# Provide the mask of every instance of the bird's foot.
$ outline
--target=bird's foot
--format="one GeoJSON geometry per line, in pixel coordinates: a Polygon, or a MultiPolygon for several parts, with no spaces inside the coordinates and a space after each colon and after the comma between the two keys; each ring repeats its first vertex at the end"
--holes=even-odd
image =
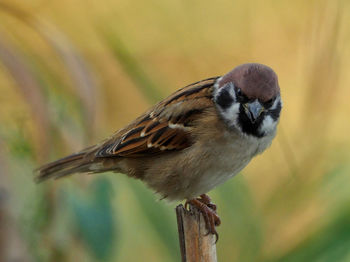
{"type": "Polygon", "coordinates": [[[216,212],[217,208],[217,206],[211,202],[211,200],[209,196],[205,194],[203,194],[199,197],[194,199],[188,200],[185,203],[185,208],[187,208],[188,204],[191,204],[199,210],[203,215],[208,233],[213,234],[216,236],[216,243],[218,240],[219,236],[217,232],[215,227],[220,225],[221,221],[219,217],[216,212]]]}

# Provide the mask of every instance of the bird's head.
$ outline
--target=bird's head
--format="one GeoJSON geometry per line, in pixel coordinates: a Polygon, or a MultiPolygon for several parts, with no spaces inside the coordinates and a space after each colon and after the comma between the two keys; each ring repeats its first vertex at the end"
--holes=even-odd
{"type": "Polygon", "coordinates": [[[279,118],[280,113],[282,106],[277,76],[275,72],[270,67],[260,64],[250,63],[238,66],[222,77],[217,80],[214,91],[214,101],[221,117],[227,123],[229,127],[238,129],[244,134],[258,137],[262,137],[270,134],[275,131],[279,118]]]}

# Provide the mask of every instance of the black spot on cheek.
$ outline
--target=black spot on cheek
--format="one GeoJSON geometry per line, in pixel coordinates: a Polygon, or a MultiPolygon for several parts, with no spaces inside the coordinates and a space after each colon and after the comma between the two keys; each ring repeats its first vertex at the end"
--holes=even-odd
{"type": "Polygon", "coordinates": [[[223,89],[216,98],[216,100],[217,104],[221,106],[224,109],[226,109],[230,107],[234,101],[232,97],[227,89],[223,89]]]}
{"type": "Polygon", "coordinates": [[[282,106],[280,101],[279,101],[275,109],[269,111],[269,114],[273,119],[275,121],[278,119],[281,111],[282,106]]]}

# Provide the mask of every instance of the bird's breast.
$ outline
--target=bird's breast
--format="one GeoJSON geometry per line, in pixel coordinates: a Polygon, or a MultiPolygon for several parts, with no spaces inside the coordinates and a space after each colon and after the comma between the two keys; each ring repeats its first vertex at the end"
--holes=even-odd
{"type": "Polygon", "coordinates": [[[145,173],[142,179],[152,188],[161,195],[169,200],[176,200],[191,199],[207,192],[231,178],[241,171],[250,161],[255,155],[265,150],[271,142],[272,138],[258,138],[238,135],[232,132],[223,132],[221,136],[214,136],[207,139],[196,140],[198,141],[190,147],[174,154],[165,155],[155,161],[149,162],[144,169],[145,173]]]}
{"type": "Polygon", "coordinates": [[[192,195],[188,198],[194,197],[207,192],[231,178],[240,172],[250,161],[254,156],[262,152],[270,145],[272,138],[269,137],[259,138],[247,136],[238,136],[234,134],[230,135],[226,135],[226,137],[222,137],[219,139],[214,139],[203,144],[202,154],[197,156],[199,157],[194,160],[197,164],[196,170],[199,172],[192,179],[191,184],[189,187],[192,195]]]}

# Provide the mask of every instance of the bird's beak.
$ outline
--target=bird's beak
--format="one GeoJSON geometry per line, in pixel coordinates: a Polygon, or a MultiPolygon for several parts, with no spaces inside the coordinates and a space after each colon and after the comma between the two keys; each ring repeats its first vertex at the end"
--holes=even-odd
{"type": "Polygon", "coordinates": [[[253,101],[254,102],[244,104],[243,106],[246,114],[248,118],[249,118],[252,123],[256,123],[255,122],[260,115],[264,110],[264,108],[257,99],[253,101]]]}

